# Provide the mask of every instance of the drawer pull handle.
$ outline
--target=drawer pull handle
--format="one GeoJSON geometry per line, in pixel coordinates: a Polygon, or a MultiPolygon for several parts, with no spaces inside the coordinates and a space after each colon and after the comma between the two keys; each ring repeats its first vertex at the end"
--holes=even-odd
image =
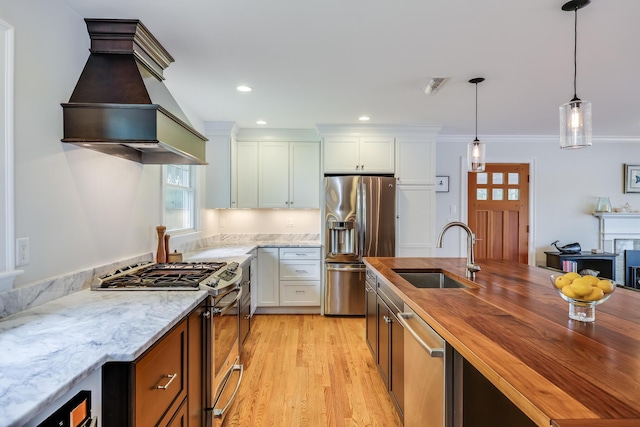
{"type": "Polygon", "coordinates": [[[294,255],[299,256],[309,256],[309,254],[303,253],[297,253],[294,255]]]}
{"type": "Polygon", "coordinates": [[[307,291],[301,290],[296,290],[296,293],[304,293],[307,291]]]}
{"type": "Polygon", "coordinates": [[[308,273],[308,271],[306,270],[295,270],[297,274],[298,273],[308,273]]]}
{"type": "Polygon", "coordinates": [[[175,374],[169,374],[163,375],[163,378],[169,378],[169,380],[166,384],[157,386],[156,389],[165,390],[169,387],[169,386],[174,380],[177,376],[177,373],[173,373],[175,374]]]}

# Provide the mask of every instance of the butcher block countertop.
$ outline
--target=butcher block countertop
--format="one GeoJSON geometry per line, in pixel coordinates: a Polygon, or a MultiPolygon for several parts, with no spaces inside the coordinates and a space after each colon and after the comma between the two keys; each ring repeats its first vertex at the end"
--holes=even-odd
{"type": "Polygon", "coordinates": [[[539,426],[574,427],[621,427],[640,426],[640,293],[618,287],[606,302],[596,307],[595,323],[585,323],[568,319],[568,302],[561,299],[552,287],[549,277],[552,272],[541,268],[500,260],[476,260],[482,269],[473,281],[479,286],[473,289],[419,289],[408,283],[391,269],[420,268],[442,270],[445,274],[465,282],[465,260],[461,258],[365,258],[364,263],[378,272],[379,277],[468,361],[539,426]]]}

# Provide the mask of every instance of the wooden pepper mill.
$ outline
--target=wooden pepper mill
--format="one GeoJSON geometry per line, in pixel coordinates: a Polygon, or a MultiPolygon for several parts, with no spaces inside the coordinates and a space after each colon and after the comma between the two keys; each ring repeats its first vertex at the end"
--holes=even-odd
{"type": "Polygon", "coordinates": [[[156,263],[166,263],[166,254],[164,234],[165,234],[166,228],[165,226],[157,226],[156,228],[158,236],[158,246],[156,256],[156,263]]]}

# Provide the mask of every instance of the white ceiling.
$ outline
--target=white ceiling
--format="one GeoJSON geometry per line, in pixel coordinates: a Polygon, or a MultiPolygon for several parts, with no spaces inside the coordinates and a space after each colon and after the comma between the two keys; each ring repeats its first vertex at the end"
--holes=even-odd
{"type": "MultiPolygon", "coordinates": [[[[359,115],[370,115],[372,125],[442,125],[444,134],[474,134],[475,88],[468,80],[479,75],[487,79],[478,86],[478,135],[556,135],[558,131],[558,107],[573,97],[573,13],[560,10],[564,0],[270,0],[64,0],[83,18],[139,18],[176,60],[165,72],[167,86],[185,109],[204,121],[233,121],[243,128],[257,128],[256,119],[266,119],[269,128],[313,128],[318,124],[358,124],[359,115]],[[435,96],[426,96],[422,89],[431,76],[451,77],[449,81],[435,96]],[[240,93],[234,88],[241,83],[254,87],[252,93],[240,93]]],[[[640,103],[636,102],[640,69],[640,0],[593,0],[591,4],[578,12],[578,96],[593,103],[594,137],[640,137],[640,103]]]]}

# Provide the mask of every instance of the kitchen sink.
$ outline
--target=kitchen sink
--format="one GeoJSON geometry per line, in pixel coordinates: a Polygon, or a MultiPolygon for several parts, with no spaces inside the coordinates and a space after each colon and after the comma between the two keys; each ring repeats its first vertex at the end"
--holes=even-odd
{"type": "Polygon", "coordinates": [[[439,288],[473,288],[476,286],[461,282],[450,277],[441,272],[436,271],[414,270],[394,270],[398,275],[417,288],[428,288],[432,289],[439,288]]]}

